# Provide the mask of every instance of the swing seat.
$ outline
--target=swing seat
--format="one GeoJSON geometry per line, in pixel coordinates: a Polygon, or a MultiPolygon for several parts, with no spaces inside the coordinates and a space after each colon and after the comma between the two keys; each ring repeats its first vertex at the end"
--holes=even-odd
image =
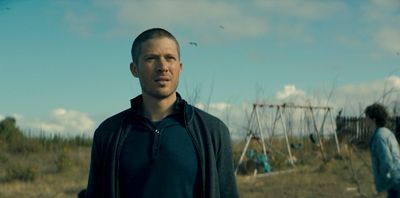
{"type": "Polygon", "coordinates": [[[300,143],[292,143],[290,144],[292,149],[297,150],[301,148],[302,146],[302,144],[300,143]]]}
{"type": "Polygon", "coordinates": [[[318,140],[317,142],[317,139],[314,134],[310,134],[309,139],[310,137],[310,139],[313,144],[317,144],[318,140]]]}
{"type": "Polygon", "coordinates": [[[263,171],[263,172],[268,173],[266,172],[271,172],[271,167],[268,162],[268,157],[262,154],[261,153],[258,157],[257,161],[260,166],[262,167],[263,171]]]}

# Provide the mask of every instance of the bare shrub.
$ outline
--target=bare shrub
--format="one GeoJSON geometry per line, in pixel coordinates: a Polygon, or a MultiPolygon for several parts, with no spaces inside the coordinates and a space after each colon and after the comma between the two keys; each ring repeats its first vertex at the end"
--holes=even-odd
{"type": "Polygon", "coordinates": [[[4,179],[4,181],[10,182],[11,181],[17,180],[21,181],[30,182],[35,180],[37,176],[37,170],[35,167],[29,166],[25,166],[18,164],[17,165],[11,166],[6,169],[6,173],[4,179]]]}
{"type": "Polygon", "coordinates": [[[72,161],[72,160],[68,154],[68,153],[65,148],[58,156],[55,162],[57,172],[62,172],[67,170],[71,168],[73,164],[72,161]]]}

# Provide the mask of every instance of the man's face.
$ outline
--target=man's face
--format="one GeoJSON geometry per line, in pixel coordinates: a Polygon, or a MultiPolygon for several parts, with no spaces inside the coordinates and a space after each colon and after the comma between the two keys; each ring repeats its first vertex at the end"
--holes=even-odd
{"type": "Polygon", "coordinates": [[[366,116],[366,125],[368,129],[372,132],[374,131],[376,127],[375,120],[376,119],[371,119],[370,117],[366,116]]]}
{"type": "Polygon", "coordinates": [[[158,99],[165,99],[175,94],[179,80],[179,75],[182,69],[182,65],[180,62],[176,43],[171,39],[165,37],[161,38],[156,38],[148,40],[141,44],[140,51],[137,63],[131,63],[130,69],[133,75],[139,79],[142,90],[142,94],[158,99]]]}

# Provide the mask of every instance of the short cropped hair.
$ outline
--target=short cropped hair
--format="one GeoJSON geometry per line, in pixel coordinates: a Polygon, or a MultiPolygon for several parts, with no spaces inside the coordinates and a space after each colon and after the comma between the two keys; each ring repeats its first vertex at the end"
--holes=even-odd
{"type": "Polygon", "coordinates": [[[152,28],[143,32],[137,36],[132,45],[131,51],[132,59],[133,62],[138,63],[138,58],[140,57],[141,49],[141,45],[148,40],[156,38],[168,38],[173,40],[176,44],[179,58],[180,58],[180,48],[179,44],[177,40],[171,33],[164,29],[160,28],[152,28]]]}
{"type": "Polygon", "coordinates": [[[385,106],[379,103],[374,103],[366,108],[365,111],[366,116],[367,116],[372,119],[375,119],[377,127],[384,127],[386,124],[389,116],[385,106]]]}

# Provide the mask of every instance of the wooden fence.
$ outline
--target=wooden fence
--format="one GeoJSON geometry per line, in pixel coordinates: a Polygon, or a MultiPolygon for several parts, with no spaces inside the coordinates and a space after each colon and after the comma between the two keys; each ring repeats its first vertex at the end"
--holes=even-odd
{"type": "MultiPolygon", "coordinates": [[[[365,117],[336,117],[336,122],[337,134],[340,141],[341,142],[346,141],[350,143],[363,144],[364,144],[368,143],[369,137],[370,139],[371,132],[367,129],[365,117]]],[[[389,119],[387,124],[386,127],[392,130],[395,134],[398,140],[400,140],[400,116],[396,116],[398,117],[393,117],[389,119]]]]}

